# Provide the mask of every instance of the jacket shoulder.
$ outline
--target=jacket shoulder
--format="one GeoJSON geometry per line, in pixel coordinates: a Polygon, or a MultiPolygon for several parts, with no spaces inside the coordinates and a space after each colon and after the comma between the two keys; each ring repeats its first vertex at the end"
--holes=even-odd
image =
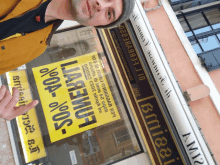
{"type": "Polygon", "coordinates": [[[21,0],[1,0],[0,3],[0,19],[4,18],[7,14],[11,12],[19,2],[21,0]]]}
{"type": "Polygon", "coordinates": [[[1,11],[1,8],[0,10],[0,14],[2,17],[0,16],[0,23],[1,21],[5,21],[7,20],[21,15],[28,11],[32,10],[38,7],[42,3],[46,0],[0,0],[1,1],[0,4],[1,7],[4,8],[5,9],[1,11]],[[3,7],[1,6],[5,6],[5,7],[3,7]]]}

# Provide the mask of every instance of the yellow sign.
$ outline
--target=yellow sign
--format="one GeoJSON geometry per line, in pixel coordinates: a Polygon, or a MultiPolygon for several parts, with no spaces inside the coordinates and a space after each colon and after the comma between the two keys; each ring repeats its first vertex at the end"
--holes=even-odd
{"type": "Polygon", "coordinates": [[[113,98],[100,61],[96,52],[89,54],[58,62],[34,68],[33,71],[42,104],[51,141],[54,142],[102,125],[120,119],[120,115],[119,114],[113,98]]]}
{"type": "MultiPolygon", "coordinates": [[[[26,163],[42,158],[46,156],[46,153],[39,124],[38,121],[35,110],[35,108],[32,109],[26,113],[17,117],[16,120],[18,127],[20,137],[23,150],[26,163]]],[[[10,90],[12,91],[12,87],[17,87],[19,90],[19,101],[16,106],[20,106],[25,105],[33,101],[27,78],[27,75],[25,70],[19,70],[17,71],[12,71],[7,73],[7,76],[10,90]]]]}

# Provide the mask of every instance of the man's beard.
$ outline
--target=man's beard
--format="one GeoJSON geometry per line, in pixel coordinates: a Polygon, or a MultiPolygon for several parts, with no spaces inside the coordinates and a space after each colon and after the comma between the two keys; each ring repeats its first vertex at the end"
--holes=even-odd
{"type": "Polygon", "coordinates": [[[80,4],[80,1],[82,0],[69,0],[70,4],[69,2],[71,10],[70,11],[72,16],[74,20],[83,25],[84,25],[84,20],[83,22],[84,19],[81,15],[81,13],[79,13],[79,9],[78,8],[80,4]]]}

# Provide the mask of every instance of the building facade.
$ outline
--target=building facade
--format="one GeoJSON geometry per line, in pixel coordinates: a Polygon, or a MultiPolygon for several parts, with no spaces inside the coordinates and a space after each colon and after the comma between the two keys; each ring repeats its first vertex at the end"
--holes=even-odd
{"type": "Polygon", "coordinates": [[[178,1],[166,0],[160,1],[156,0],[142,1],[136,0],[135,7],[130,19],[117,28],[107,30],[101,29],[97,30],[91,27],[83,27],[79,25],[62,27],[54,34],[50,46],[41,56],[19,68],[1,75],[1,84],[6,85],[11,90],[13,86],[19,88],[19,105],[24,105],[36,98],[40,101],[37,107],[11,121],[0,120],[0,164],[33,165],[70,165],[74,164],[83,165],[132,164],[179,165],[183,164],[187,165],[194,164],[214,165],[220,163],[220,132],[220,120],[219,116],[220,108],[219,59],[218,55],[219,49],[219,1],[196,1],[182,0],[178,1]]]}

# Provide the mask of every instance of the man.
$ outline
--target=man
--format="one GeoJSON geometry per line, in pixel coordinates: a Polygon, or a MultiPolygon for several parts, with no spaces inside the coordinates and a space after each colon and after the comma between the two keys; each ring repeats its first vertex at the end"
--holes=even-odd
{"type": "MultiPolygon", "coordinates": [[[[51,37],[54,32],[62,22],[62,20],[71,20],[76,21],[85,26],[94,26],[98,28],[111,28],[119,25],[128,19],[134,7],[134,0],[0,0],[0,75],[6,72],[16,68],[30,61],[43,53],[50,42],[51,37]]],[[[33,108],[39,103],[36,99],[31,103],[25,106],[16,107],[19,96],[19,92],[17,88],[13,88],[12,96],[5,86],[0,87],[0,118],[10,120],[24,113],[33,108]]]]}

